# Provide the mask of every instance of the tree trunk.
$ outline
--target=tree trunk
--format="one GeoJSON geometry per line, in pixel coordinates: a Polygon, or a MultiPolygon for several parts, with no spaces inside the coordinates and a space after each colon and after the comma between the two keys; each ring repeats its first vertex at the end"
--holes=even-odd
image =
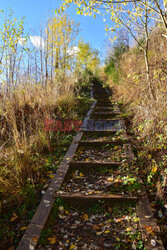
{"type": "Polygon", "coordinates": [[[146,73],[147,82],[148,86],[149,94],[151,98],[151,99],[155,99],[152,89],[150,77],[149,63],[148,60],[148,53],[147,48],[144,52],[145,63],[146,73]]]}
{"type": "Polygon", "coordinates": [[[42,34],[42,30],[40,33],[40,54],[41,68],[41,85],[43,85],[43,47],[42,40],[43,42],[42,34]]]}
{"type": "Polygon", "coordinates": [[[165,9],[165,18],[167,22],[167,2],[164,0],[163,0],[163,4],[165,9]]]}
{"type": "Polygon", "coordinates": [[[145,11],[145,44],[144,55],[145,61],[146,75],[148,87],[150,98],[155,100],[155,97],[152,89],[150,75],[149,61],[148,56],[149,43],[148,24],[148,9],[146,6],[145,11]]]}
{"type": "Polygon", "coordinates": [[[35,75],[36,85],[38,82],[37,69],[37,54],[35,52],[35,75]]]}
{"type": "Polygon", "coordinates": [[[48,28],[47,30],[47,35],[45,43],[45,54],[44,52],[45,58],[45,87],[47,87],[48,77],[48,28]]]}

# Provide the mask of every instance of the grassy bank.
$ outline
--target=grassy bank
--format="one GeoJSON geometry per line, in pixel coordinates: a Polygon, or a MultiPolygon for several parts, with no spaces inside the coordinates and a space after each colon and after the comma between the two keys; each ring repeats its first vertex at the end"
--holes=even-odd
{"type": "Polygon", "coordinates": [[[166,83],[167,79],[167,75],[166,64],[167,60],[166,47],[166,38],[162,35],[164,32],[161,27],[156,27],[149,35],[149,47],[148,54],[151,85],[154,99],[150,97],[147,81],[144,58],[144,54],[140,48],[136,45],[131,48],[124,51],[114,67],[119,70],[119,78],[115,83],[113,77],[109,75],[108,80],[108,85],[113,88],[115,98],[120,101],[122,107],[127,115],[126,124],[128,128],[128,132],[136,155],[141,174],[150,198],[152,205],[155,210],[155,214],[162,229],[163,239],[166,245],[167,240],[165,224],[166,224],[167,192],[166,188],[167,184],[167,112],[166,108],[167,104],[167,87],[166,83]]]}
{"type": "Polygon", "coordinates": [[[0,126],[1,132],[0,143],[1,141],[0,166],[0,211],[1,209],[0,224],[1,230],[0,235],[1,249],[6,249],[10,247],[15,247],[26,228],[35,211],[36,208],[55,173],[76,132],[50,131],[46,131],[44,124],[45,119],[51,119],[58,120],[62,122],[66,120],[82,120],[87,112],[91,103],[89,96],[89,92],[81,97],[74,82],[69,81],[59,86],[49,86],[45,88],[40,85],[29,85],[17,87],[12,94],[5,96],[1,93],[1,111],[0,116],[1,122],[0,126]]]}

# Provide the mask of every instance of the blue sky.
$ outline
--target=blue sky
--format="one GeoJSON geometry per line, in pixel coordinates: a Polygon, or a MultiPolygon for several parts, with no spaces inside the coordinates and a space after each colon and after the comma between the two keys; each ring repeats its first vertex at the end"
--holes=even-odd
{"type": "MultiPolygon", "coordinates": [[[[26,31],[31,35],[39,35],[39,31],[41,26],[43,26],[49,16],[53,15],[53,10],[61,4],[61,0],[1,0],[0,8],[5,11],[10,8],[15,12],[15,16],[18,18],[25,16],[25,27],[26,31]]],[[[100,15],[95,19],[92,17],[76,15],[74,6],[71,6],[68,12],[73,19],[80,23],[80,32],[79,37],[82,37],[84,41],[89,42],[93,48],[99,49],[102,54],[105,50],[105,40],[109,39],[107,38],[105,30],[104,31],[105,25],[100,15]]]]}

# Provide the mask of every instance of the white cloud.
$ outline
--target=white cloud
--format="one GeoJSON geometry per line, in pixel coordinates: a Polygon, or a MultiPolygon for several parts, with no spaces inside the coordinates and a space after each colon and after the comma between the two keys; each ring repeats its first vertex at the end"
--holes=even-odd
{"type": "Polygon", "coordinates": [[[25,38],[20,38],[18,42],[20,44],[18,45],[24,46],[26,43],[27,39],[25,38]]]}
{"type": "Polygon", "coordinates": [[[41,36],[30,36],[30,39],[32,43],[35,47],[39,49],[44,48],[45,45],[44,40],[41,36]]]}
{"type": "Polygon", "coordinates": [[[73,47],[67,50],[67,53],[70,55],[76,54],[79,50],[80,49],[76,46],[73,47]]]}

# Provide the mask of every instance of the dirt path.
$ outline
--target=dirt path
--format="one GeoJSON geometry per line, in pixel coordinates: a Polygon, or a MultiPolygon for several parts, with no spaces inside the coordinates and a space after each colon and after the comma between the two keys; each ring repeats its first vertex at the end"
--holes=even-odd
{"type": "Polygon", "coordinates": [[[159,229],[153,216],[149,202],[140,177],[126,132],[124,122],[116,102],[110,100],[108,91],[99,85],[93,85],[93,95],[96,100],[89,111],[83,123],[81,130],[75,138],[63,161],[42,202],[27,231],[23,237],[18,249],[34,249],[37,244],[37,249],[164,249],[161,240],[158,235],[159,229]],[[53,206],[50,222],[43,231],[41,236],[41,232],[49,215],[53,206]]]}

